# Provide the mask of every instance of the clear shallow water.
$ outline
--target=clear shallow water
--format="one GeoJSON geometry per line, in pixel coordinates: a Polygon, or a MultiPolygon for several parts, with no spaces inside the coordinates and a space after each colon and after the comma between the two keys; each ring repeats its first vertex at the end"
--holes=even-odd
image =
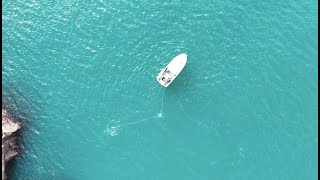
{"type": "Polygon", "coordinates": [[[3,95],[25,113],[28,119],[23,134],[22,154],[14,164],[11,173],[12,179],[219,179],[313,179],[317,178],[318,126],[317,82],[318,64],[317,1],[272,2],[207,1],[203,0],[191,3],[183,1],[64,1],[51,2],[31,1],[3,1],[2,78],[3,95]],[[111,127],[158,115],[161,110],[163,88],[156,83],[155,76],[176,54],[188,52],[188,64],[182,73],[164,93],[163,118],[155,118],[138,124],[122,127],[112,131],[111,127]]]}

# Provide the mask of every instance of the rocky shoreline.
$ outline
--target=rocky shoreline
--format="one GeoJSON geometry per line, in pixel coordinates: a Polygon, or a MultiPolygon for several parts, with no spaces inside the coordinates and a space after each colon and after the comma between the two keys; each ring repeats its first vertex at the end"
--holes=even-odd
{"type": "Polygon", "coordinates": [[[7,163],[9,161],[14,157],[18,155],[18,147],[16,133],[21,127],[20,123],[18,122],[4,110],[2,108],[2,180],[8,179],[5,173],[5,170],[6,172],[5,166],[7,163]]]}

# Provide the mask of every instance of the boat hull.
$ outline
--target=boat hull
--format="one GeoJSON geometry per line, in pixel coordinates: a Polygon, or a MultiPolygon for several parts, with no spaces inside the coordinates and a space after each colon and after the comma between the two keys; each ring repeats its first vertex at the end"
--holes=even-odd
{"type": "Polygon", "coordinates": [[[158,75],[157,78],[157,80],[162,86],[167,87],[172,83],[177,76],[178,76],[185,66],[187,62],[187,54],[184,53],[177,56],[163,69],[161,71],[158,75]]]}

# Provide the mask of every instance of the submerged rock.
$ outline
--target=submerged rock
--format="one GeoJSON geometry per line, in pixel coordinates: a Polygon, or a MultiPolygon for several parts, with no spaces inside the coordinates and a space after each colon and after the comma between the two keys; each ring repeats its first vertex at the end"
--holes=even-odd
{"type": "Polygon", "coordinates": [[[12,117],[10,117],[6,111],[2,109],[2,180],[4,180],[6,179],[5,168],[6,163],[18,154],[18,150],[17,139],[15,135],[15,131],[16,133],[21,127],[19,123],[15,121],[12,117]]]}

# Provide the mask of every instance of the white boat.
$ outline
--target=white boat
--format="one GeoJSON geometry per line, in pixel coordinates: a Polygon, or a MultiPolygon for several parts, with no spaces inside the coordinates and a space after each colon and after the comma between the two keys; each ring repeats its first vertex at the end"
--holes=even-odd
{"type": "Polygon", "coordinates": [[[184,53],[177,56],[163,69],[161,71],[158,75],[157,78],[157,80],[162,86],[167,87],[169,86],[178,75],[183,69],[185,66],[187,62],[187,55],[188,54],[184,53]]]}

